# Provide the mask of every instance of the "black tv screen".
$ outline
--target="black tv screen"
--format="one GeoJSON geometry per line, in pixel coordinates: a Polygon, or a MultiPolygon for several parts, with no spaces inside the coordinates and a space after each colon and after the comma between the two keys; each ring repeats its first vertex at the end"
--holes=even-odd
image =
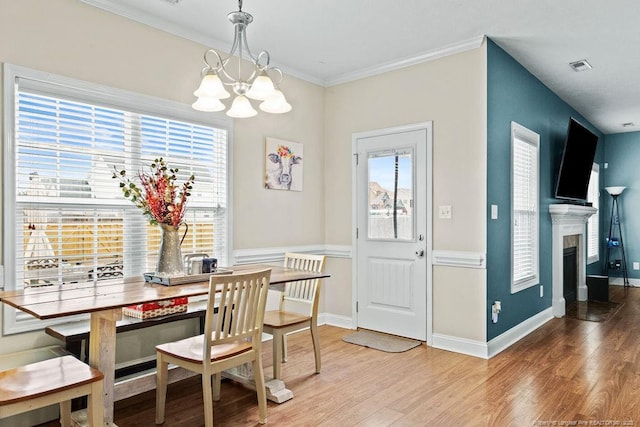
{"type": "Polygon", "coordinates": [[[589,182],[596,151],[598,136],[594,134],[572,117],[570,117],[563,154],[556,185],[555,198],[583,202],[587,200],[589,182]]]}

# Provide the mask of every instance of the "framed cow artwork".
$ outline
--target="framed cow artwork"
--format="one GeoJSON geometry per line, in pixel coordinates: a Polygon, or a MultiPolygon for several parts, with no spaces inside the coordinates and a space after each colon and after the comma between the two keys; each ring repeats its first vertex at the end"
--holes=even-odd
{"type": "Polygon", "coordinates": [[[266,149],[265,166],[265,178],[264,187],[267,189],[274,189],[292,191],[302,191],[303,187],[303,144],[298,142],[286,141],[274,138],[267,137],[265,145],[266,149]]]}

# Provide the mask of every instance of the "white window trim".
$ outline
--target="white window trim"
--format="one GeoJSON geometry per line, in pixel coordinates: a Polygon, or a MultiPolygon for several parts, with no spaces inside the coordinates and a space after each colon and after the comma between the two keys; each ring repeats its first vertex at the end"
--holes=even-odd
{"type": "Polygon", "coordinates": [[[511,257],[511,293],[513,294],[539,284],[539,234],[540,230],[539,226],[540,206],[540,135],[515,122],[511,122],[511,165],[510,169],[511,189],[511,231],[510,235],[511,257]],[[514,199],[514,180],[513,176],[514,170],[514,144],[516,140],[525,142],[535,147],[536,153],[536,175],[537,191],[534,222],[537,232],[532,238],[532,245],[534,253],[533,266],[534,274],[531,276],[518,281],[514,281],[514,254],[513,250],[514,234],[514,223],[515,209],[513,201],[514,199]]]}
{"type": "MultiPolygon", "coordinates": [[[[54,85],[57,96],[77,97],[81,92],[83,101],[90,100],[98,104],[104,103],[110,106],[117,106],[140,112],[158,115],[225,129],[228,135],[227,162],[228,183],[227,248],[227,260],[233,260],[233,169],[232,145],[233,137],[233,120],[220,113],[205,113],[194,110],[189,105],[150,96],[35,70],[11,64],[5,63],[3,69],[3,99],[4,159],[8,159],[15,155],[15,128],[14,124],[15,110],[16,83],[18,78],[30,81],[29,85],[40,86],[46,89],[54,85]]],[[[4,290],[11,290],[15,288],[15,218],[13,209],[4,209],[3,243],[4,290]]],[[[3,335],[26,332],[40,329],[53,324],[79,319],[87,316],[75,316],[47,321],[35,319],[17,319],[16,310],[4,305],[3,310],[3,335]]],[[[3,202],[8,206],[15,206],[16,200],[14,179],[15,175],[15,160],[8,166],[3,162],[4,169],[3,202]]]]}
{"type": "MultiPolygon", "coordinates": [[[[597,194],[595,200],[590,199],[587,201],[597,204],[596,208],[599,210],[587,220],[587,255],[591,244],[592,237],[589,233],[590,229],[589,225],[593,219],[597,226],[597,231],[595,235],[596,244],[595,246],[596,250],[596,254],[592,256],[587,256],[587,264],[591,264],[599,261],[600,249],[600,225],[599,221],[600,217],[600,191],[599,182],[595,184],[596,186],[597,194]]],[[[593,163],[592,172],[596,172],[599,180],[600,168],[598,163],[593,163]]],[[[588,196],[591,196],[590,191],[588,196]]]]}

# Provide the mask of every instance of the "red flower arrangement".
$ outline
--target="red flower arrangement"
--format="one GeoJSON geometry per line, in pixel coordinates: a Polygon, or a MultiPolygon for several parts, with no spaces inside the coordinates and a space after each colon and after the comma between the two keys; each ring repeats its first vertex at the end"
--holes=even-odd
{"type": "Polygon", "coordinates": [[[128,177],[125,170],[118,171],[116,167],[112,178],[120,180],[120,187],[125,197],[143,211],[143,215],[147,217],[151,225],[167,224],[177,228],[183,220],[187,201],[195,179],[193,174],[180,186],[175,184],[179,169],[169,168],[161,156],[151,163],[149,172],[139,171],[138,176],[140,187],[128,177]]]}

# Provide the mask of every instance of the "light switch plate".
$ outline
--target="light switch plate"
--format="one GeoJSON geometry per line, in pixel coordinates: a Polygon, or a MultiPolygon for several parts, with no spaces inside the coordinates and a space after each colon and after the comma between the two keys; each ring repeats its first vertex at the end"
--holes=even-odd
{"type": "Polygon", "coordinates": [[[439,218],[442,219],[451,219],[452,217],[452,209],[450,205],[440,205],[439,208],[439,218]]]}

